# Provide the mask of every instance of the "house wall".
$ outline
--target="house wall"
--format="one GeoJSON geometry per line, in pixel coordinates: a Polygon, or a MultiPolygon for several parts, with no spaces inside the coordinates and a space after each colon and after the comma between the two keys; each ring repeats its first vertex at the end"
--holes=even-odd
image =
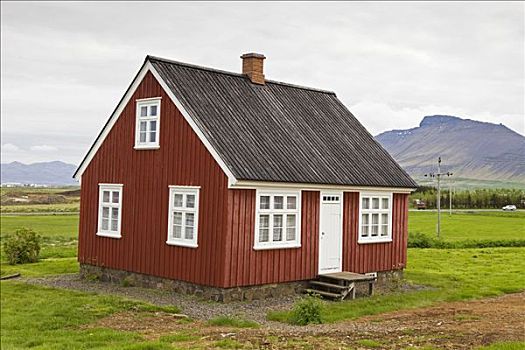
{"type": "Polygon", "coordinates": [[[358,244],[359,206],[359,192],[344,192],[344,198],[343,215],[344,219],[343,228],[343,270],[361,273],[394,270],[406,267],[407,239],[408,235],[407,231],[408,215],[408,194],[393,194],[392,219],[392,242],[384,243],[378,243],[358,244]]]}
{"type": "Polygon", "coordinates": [[[223,255],[225,219],[228,200],[227,177],[160,86],[151,73],[147,73],[118,120],[82,176],[78,259],[81,263],[181,280],[204,285],[220,285],[223,279],[224,261],[223,255]],[[198,249],[166,245],[169,185],[182,185],[201,186],[198,241],[198,249]],[[161,96],[160,150],[134,150],[135,110],[135,99],[161,96]],[[123,184],[121,239],[97,237],[98,183],[116,183],[123,184]]]}
{"type": "MultiPolygon", "coordinates": [[[[316,278],[318,270],[320,197],[320,191],[302,191],[301,240],[301,248],[262,250],[254,250],[255,198],[255,190],[230,190],[228,194],[228,213],[226,229],[226,250],[225,278],[223,285],[227,287],[261,284],[279,283],[298,280],[306,280],[316,278]]],[[[406,261],[408,194],[394,194],[392,213],[393,220],[392,235],[392,242],[361,244],[357,243],[358,234],[359,192],[345,192],[343,210],[343,270],[362,273],[394,270],[405,268],[406,261]]]]}

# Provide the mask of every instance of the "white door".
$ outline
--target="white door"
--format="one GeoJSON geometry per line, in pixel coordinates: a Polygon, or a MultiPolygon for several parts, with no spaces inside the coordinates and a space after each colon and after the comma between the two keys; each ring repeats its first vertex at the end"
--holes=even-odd
{"type": "Polygon", "coordinates": [[[319,274],[323,274],[342,271],[342,208],[343,196],[342,192],[321,192],[320,225],[319,250],[319,274]]]}

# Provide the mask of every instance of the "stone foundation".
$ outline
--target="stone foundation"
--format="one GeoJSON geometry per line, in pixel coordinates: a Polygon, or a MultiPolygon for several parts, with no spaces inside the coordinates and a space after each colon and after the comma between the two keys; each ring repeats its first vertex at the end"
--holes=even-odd
{"type": "Polygon", "coordinates": [[[85,264],[80,264],[80,274],[82,278],[99,280],[105,282],[115,283],[126,286],[134,286],[148,288],[155,288],[165,290],[174,291],[183,294],[194,295],[203,299],[221,302],[242,301],[247,301],[265,299],[286,296],[292,296],[302,292],[307,288],[308,282],[304,281],[288,282],[284,283],[237,287],[229,288],[223,288],[199,285],[188,282],[143,274],[85,264]]]}
{"type": "MultiPolygon", "coordinates": [[[[170,279],[149,275],[108,268],[85,264],[80,264],[80,274],[82,278],[114,283],[126,286],[132,286],[148,288],[154,288],[171,291],[183,294],[193,295],[203,299],[221,302],[242,301],[247,301],[281,297],[286,296],[291,296],[303,293],[308,286],[308,281],[300,281],[250,286],[227,288],[223,288],[199,285],[183,281],[170,279]]],[[[378,272],[377,276],[377,280],[374,286],[374,291],[387,292],[397,289],[402,283],[403,274],[403,270],[393,270],[395,271],[378,272]]],[[[356,283],[356,296],[368,296],[368,291],[369,283],[356,283]]]]}

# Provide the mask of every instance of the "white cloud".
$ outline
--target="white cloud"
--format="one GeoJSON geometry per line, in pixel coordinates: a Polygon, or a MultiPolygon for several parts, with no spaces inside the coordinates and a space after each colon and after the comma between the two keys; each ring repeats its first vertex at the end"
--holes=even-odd
{"type": "Polygon", "coordinates": [[[11,143],[6,143],[1,146],[2,150],[2,152],[15,152],[19,150],[19,147],[11,143]]]}
{"type": "Polygon", "coordinates": [[[40,152],[53,152],[58,150],[58,148],[53,146],[47,145],[39,145],[35,146],[31,146],[30,149],[31,151],[40,152]]]}

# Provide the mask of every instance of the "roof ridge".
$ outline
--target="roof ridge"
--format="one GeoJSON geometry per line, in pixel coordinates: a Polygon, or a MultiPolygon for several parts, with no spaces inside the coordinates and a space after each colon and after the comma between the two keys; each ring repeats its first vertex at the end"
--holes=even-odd
{"type": "MultiPolygon", "coordinates": [[[[174,60],[151,55],[147,55],[145,60],[155,60],[172,64],[183,66],[190,68],[202,70],[222,74],[238,77],[245,77],[243,74],[202,66],[174,60]]],[[[329,94],[336,95],[334,91],[327,90],[305,86],[273,80],[265,79],[267,83],[280,85],[295,88],[311,91],[319,92],[329,94]]]]}

